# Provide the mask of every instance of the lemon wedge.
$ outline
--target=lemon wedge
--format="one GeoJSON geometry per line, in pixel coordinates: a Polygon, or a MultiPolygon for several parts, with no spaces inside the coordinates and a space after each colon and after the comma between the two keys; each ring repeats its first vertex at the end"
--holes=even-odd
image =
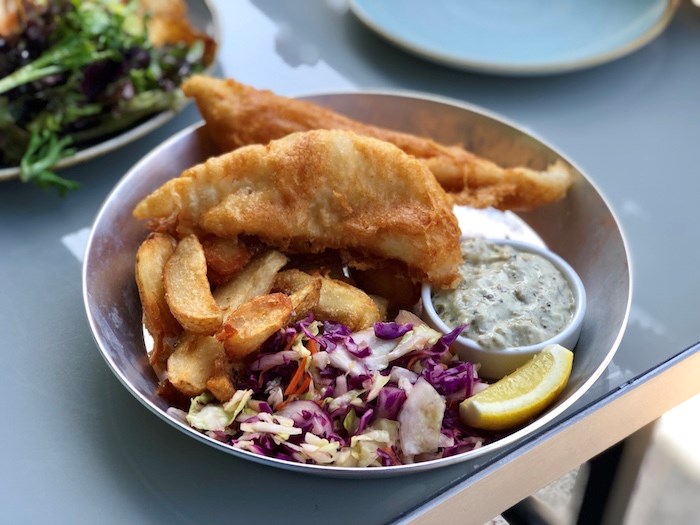
{"type": "Polygon", "coordinates": [[[554,344],[547,346],[524,365],[480,392],[460,403],[460,418],[466,424],[475,428],[496,431],[514,427],[524,423],[546,408],[559,394],[567,384],[572,369],[573,353],[562,346],[554,344]]]}

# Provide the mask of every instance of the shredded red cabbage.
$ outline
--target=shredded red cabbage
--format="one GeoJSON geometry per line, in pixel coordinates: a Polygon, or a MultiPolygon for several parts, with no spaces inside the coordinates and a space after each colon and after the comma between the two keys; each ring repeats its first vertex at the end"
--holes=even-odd
{"type": "Polygon", "coordinates": [[[320,437],[327,438],[335,435],[333,428],[333,423],[329,415],[315,402],[308,400],[300,400],[290,402],[276,413],[293,419],[295,427],[301,428],[305,432],[310,432],[320,437]]]}
{"type": "Polygon", "coordinates": [[[402,324],[395,322],[378,322],[373,325],[375,335],[381,339],[390,340],[400,338],[408,332],[413,329],[413,325],[410,323],[402,324]]]}
{"type": "Polygon", "coordinates": [[[396,420],[400,410],[407,397],[405,392],[403,389],[393,386],[384,386],[379,392],[376,402],[376,418],[384,418],[392,420],[396,420]]]}
{"type": "MultiPolygon", "coordinates": [[[[265,417],[285,416],[302,432],[282,438],[275,438],[264,430],[242,433],[237,429],[240,422],[264,421],[257,416],[239,417],[226,432],[210,433],[213,437],[252,452],[289,461],[313,461],[303,452],[313,445],[304,441],[308,434],[337,443],[339,447],[349,447],[353,438],[373,429],[373,425],[391,422],[396,426],[412,385],[421,376],[447,403],[440,430],[441,436],[439,449],[423,456],[427,457],[444,457],[464,452],[480,446],[493,437],[466,427],[459,419],[458,403],[473,394],[478,377],[473,364],[456,360],[448,348],[466,326],[461,326],[439,337],[434,344],[418,342],[414,348],[389,362],[386,368],[370,368],[364,363],[365,358],[380,359],[392,350],[391,341],[396,341],[394,348],[421,321],[414,316],[403,316],[408,322],[377,323],[373,326],[374,338],[364,330],[358,345],[348,327],[337,323],[316,321],[310,316],[280,331],[267,340],[256,357],[232,374],[235,389],[251,389],[255,400],[248,403],[248,415],[252,408],[265,417]],[[297,344],[291,342],[300,335],[299,345],[309,340],[315,340],[319,347],[310,360],[304,358],[311,380],[308,389],[282,401],[282,392],[296,390],[290,384],[302,361],[297,344]],[[372,349],[377,344],[375,357],[372,349]]],[[[376,449],[376,464],[387,466],[405,461],[398,441],[388,446],[376,449]]],[[[416,341],[436,340],[422,335],[416,341]]]]}
{"type": "Polygon", "coordinates": [[[363,358],[369,356],[371,352],[370,348],[367,346],[360,348],[352,338],[352,334],[347,326],[337,323],[326,321],[323,325],[323,334],[320,340],[322,347],[329,351],[333,351],[338,345],[342,345],[346,350],[356,357],[363,358]]]}
{"type": "Polygon", "coordinates": [[[449,400],[460,400],[472,396],[473,384],[475,377],[473,364],[469,362],[461,362],[455,366],[450,367],[431,358],[427,358],[423,363],[424,368],[421,375],[442,395],[449,400]]]}

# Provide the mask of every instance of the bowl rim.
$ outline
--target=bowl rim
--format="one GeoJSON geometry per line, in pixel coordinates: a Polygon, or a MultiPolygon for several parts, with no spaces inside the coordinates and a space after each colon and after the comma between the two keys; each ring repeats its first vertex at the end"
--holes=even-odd
{"type": "MultiPolygon", "coordinates": [[[[537,352],[552,344],[558,344],[566,340],[579,330],[584,319],[587,305],[585,288],[579,275],[568,262],[548,247],[541,246],[528,242],[507,238],[480,238],[485,242],[498,245],[508,245],[518,250],[539,255],[553,264],[560,272],[570,285],[573,295],[575,308],[570,320],[564,328],[551,337],[541,342],[528,345],[512,346],[503,349],[493,350],[486,349],[467,336],[459,335],[454,342],[473,351],[484,353],[490,356],[503,355],[525,355],[537,352]]],[[[445,323],[435,310],[432,300],[432,285],[424,282],[421,287],[421,299],[423,312],[432,324],[445,334],[455,329],[445,323]]],[[[478,238],[473,236],[461,235],[460,240],[460,246],[463,241],[478,238]]]]}

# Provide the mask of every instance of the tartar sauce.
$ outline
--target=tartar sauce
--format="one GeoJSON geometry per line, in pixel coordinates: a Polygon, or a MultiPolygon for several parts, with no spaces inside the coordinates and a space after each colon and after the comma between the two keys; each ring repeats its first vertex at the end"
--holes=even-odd
{"type": "Polygon", "coordinates": [[[531,345],[547,340],[563,330],[571,320],[575,307],[573,293],[568,282],[562,274],[551,262],[536,254],[520,251],[510,246],[491,243],[480,239],[470,239],[462,241],[461,248],[465,263],[459,268],[463,279],[458,289],[437,291],[433,295],[433,303],[437,314],[450,327],[468,324],[462,334],[478,343],[484,349],[497,350],[509,347],[531,345]]]}

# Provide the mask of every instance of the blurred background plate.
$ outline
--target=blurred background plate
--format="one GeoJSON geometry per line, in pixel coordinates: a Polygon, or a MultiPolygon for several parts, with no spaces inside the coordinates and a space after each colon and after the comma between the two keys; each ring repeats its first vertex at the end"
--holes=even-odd
{"type": "MultiPolygon", "coordinates": [[[[64,168],[81,163],[110,152],[134,141],[144,136],[167,122],[186,106],[189,100],[185,100],[181,106],[173,110],[165,111],[155,114],[144,121],[115,135],[110,135],[101,141],[78,150],[74,155],[63,159],[56,164],[55,169],[64,168]]],[[[188,7],[188,15],[190,22],[194,28],[205,33],[213,38],[217,44],[217,51],[221,46],[221,35],[219,21],[214,9],[207,0],[185,0],[188,7]]],[[[19,167],[0,168],[0,181],[13,179],[19,176],[19,167]]],[[[210,65],[206,68],[205,72],[211,72],[216,65],[216,54],[210,65]]]]}
{"type": "MultiPolygon", "coordinates": [[[[571,264],[581,277],[587,292],[588,304],[569,382],[565,390],[549,409],[524,427],[488,445],[459,455],[415,464],[359,469],[301,464],[261,456],[228,446],[192,429],[167,413],[168,403],[156,394],[157,381],[149,365],[143,336],[141,308],[134,276],[135,253],[148,232],[143,224],[133,218],[132,210],[139,201],[168,180],[217,153],[203,127],[195,124],[160,145],[135,165],[116,186],[103,205],[93,226],[85,257],[83,272],[83,296],[88,319],[100,352],[113,372],[131,393],[155,414],[189,436],[227,453],[253,461],[285,469],[337,477],[381,477],[432,469],[468,460],[496,450],[534,433],[570,407],[598,378],[614,355],[626,326],[630,304],[631,286],[627,250],[617,221],[612,211],[591,181],[572,165],[576,179],[564,200],[529,213],[460,209],[459,217],[462,230],[482,231],[487,226],[491,235],[513,235],[525,240],[534,235],[571,264]]],[[[369,123],[427,136],[448,144],[461,143],[468,149],[507,166],[522,165],[540,169],[563,157],[543,142],[502,119],[475,107],[449,100],[408,93],[353,93],[311,96],[306,99],[369,123]]]]}
{"type": "Polygon", "coordinates": [[[433,61],[455,67],[488,73],[521,75],[558,73],[580,69],[604,63],[628,54],[644,45],[660,34],[670,21],[680,0],[430,0],[350,0],[351,9],[368,27],[403,49],[433,61]]]}

